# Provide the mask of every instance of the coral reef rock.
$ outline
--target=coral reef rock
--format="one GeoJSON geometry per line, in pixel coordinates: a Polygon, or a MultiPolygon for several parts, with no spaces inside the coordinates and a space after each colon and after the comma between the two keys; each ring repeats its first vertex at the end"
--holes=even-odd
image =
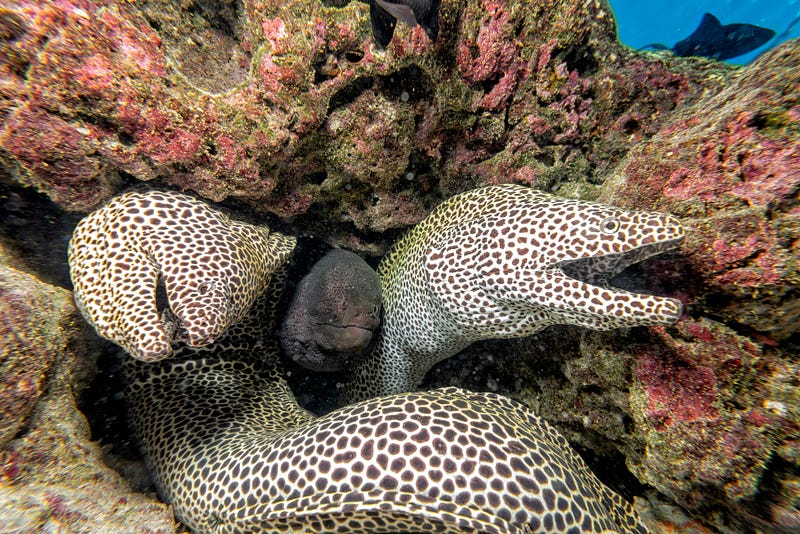
{"type": "Polygon", "coordinates": [[[124,531],[135,524],[145,533],[174,532],[175,527],[171,512],[165,505],[134,491],[122,477],[105,464],[100,446],[90,441],[88,423],[77,409],[75,399],[93,371],[94,365],[90,355],[95,354],[98,346],[96,339],[81,320],[68,291],[43,283],[34,277],[7,266],[5,260],[7,250],[3,247],[0,254],[0,328],[4,342],[0,348],[0,505],[0,521],[4,532],[22,533],[65,529],[70,532],[124,531]]]}
{"type": "Polygon", "coordinates": [[[259,210],[292,217],[296,226],[324,235],[329,242],[376,253],[389,242],[381,232],[414,224],[444,197],[483,184],[513,181],[553,188],[560,184],[589,196],[600,179],[636,141],[655,133],[672,109],[722,85],[730,68],[708,62],[699,70],[689,62],[631,53],[616,41],[612,13],[604,2],[545,1],[512,3],[478,0],[442,3],[440,39],[432,43],[421,28],[399,27],[389,48],[380,50],[371,35],[367,3],[312,0],[210,2],[82,0],[48,2],[13,0],[4,7],[0,67],[4,82],[0,91],[0,162],[12,181],[37,188],[66,210],[88,212],[132,182],[147,181],[193,191],[211,200],[237,199],[259,210]]]}
{"type": "MultiPolygon", "coordinates": [[[[484,184],[523,183],[565,196],[604,201],[624,208],[663,211],[679,216],[688,232],[680,254],[651,260],[622,275],[631,288],[679,298],[687,310],[677,325],[602,334],[553,327],[525,340],[483,343],[440,365],[442,382],[509,393],[539,411],[602,469],[611,463],[634,495],[657,492],[646,515],[656,526],[700,523],[726,531],[800,529],[797,497],[800,430],[797,356],[800,345],[800,41],[789,41],[741,69],[706,59],[633,51],[619,44],[608,2],[470,0],[441,2],[439,39],[430,42],[423,29],[399,25],[389,46],[381,51],[371,35],[368,3],[343,0],[232,1],[9,0],[0,11],[0,189],[42,192],[60,213],[87,213],[134,183],[187,191],[270,220],[271,225],[365,255],[378,255],[443,199],[484,184]],[[658,516],[675,505],[684,512],[658,516]]],[[[38,291],[42,284],[11,268],[3,270],[2,312],[23,322],[6,337],[3,381],[0,433],[4,442],[2,500],[25,498],[37,522],[82,501],[86,517],[113,530],[122,515],[151,507],[155,517],[167,517],[164,508],[124,492],[86,441],[86,429],[64,384],[76,384],[66,371],[91,346],[74,338],[76,327],[53,321],[72,313],[65,291],[48,289],[54,297],[19,300],[20,291],[38,291]],[[42,461],[42,443],[47,456],[73,450],[80,475],[95,471],[111,491],[75,493],[83,483],[48,475],[48,469],[68,469],[64,461],[42,461]],[[105,496],[124,494],[129,506],[104,509],[105,496]],[[64,441],[60,425],[71,425],[75,439],[64,441]],[[13,351],[24,341],[31,343],[25,359],[13,351]],[[55,499],[42,492],[62,483],[55,499]]],[[[28,245],[19,270],[51,256],[46,247],[28,245]]],[[[38,236],[37,244],[68,237],[70,229],[38,236]]],[[[23,208],[15,214],[33,219],[40,214],[23,208]]]]}
{"type": "MultiPolygon", "coordinates": [[[[652,139],[632,150],[614,178],[605,184],[609,201],[630,207],[653,203],[681,217],[688,230],[678,263],[682,281],[671,281],[687,305],[688,316],[673,329],[654,329],[656,342],[635,355],[631,409],[648,448],[643,462],[634,469],[647,481],[691,510],[708,505],[714,498],[728,503],[755,504],[760,483],[780,477],[784,466],[798,466],[797,446],[800,417],[795,377],[800,308],[800,47],[797,43],[771,51],[730,79],[727,88],[677,112],[652,139]],[[770,466],[778,470],[764,477],[770,466]]],[[[787,527],[800,527],[800,513],[769,509],[770,518],[787,527]]]]}

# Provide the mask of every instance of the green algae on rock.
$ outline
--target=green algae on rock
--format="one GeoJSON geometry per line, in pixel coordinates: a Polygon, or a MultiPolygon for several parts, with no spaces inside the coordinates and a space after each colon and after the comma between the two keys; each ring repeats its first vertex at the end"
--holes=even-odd
{"type": "Polygon", "coordinates": [[[144,532],[174,532],[175,524],[166,506],[132,490],[125,480],[105,464],[99,444],[90,441],[88,424],[76,407],[76,399],[90,378],[94,368],[93,360],[99,349],[97,340],[83,324],[68,291],[44,283],[32,276],[5,265],[7,252],[3,246],[0,257],[0,336],[4,340],[0,349],[0,492],[0,523],[6,532],[23,532],[65,529],[74,532],[124,531],[134,524],[144,532]]]}

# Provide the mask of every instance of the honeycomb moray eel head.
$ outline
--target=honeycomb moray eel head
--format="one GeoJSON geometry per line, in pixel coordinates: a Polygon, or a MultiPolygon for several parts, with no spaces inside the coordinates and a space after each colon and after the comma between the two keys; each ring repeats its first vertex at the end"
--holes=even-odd
{"type": "Polygon", "coordinates": [[[638,326],[669,324],[677,320],[683,308],[679,300],[629,292],[609,286],[608,281],[629,265],[675,247],[684,239],[684,229],[676,217],[666,214],[626,210],[579,200],[561,198],[520,185],[502,185],[482,188],[456,195],[439,206],[395,245],[377,268],[383,291],[383,336],[377,349],[356,368],[346,389],[352,400],[413,389],[431,366],[480,339],[523,337],[555,324],[569,324],[600,330],[638,326]]]}
{"type": "Polygon", "coordinates": [[[449,533],[646,532],[632,507],[600,482],[556,430],[520,404],[498,395],[451,388],[374,398],[316,418],[298,406],[279,369],[272,344],[241,333],[243,328],[256,330],[269,322],[244,321],[230,330],[221,340],[203,349],[179,348],[175,358],[148,364],[128,358],[125,365],[130,420],[147,459],[162,498],[173,505],[176,515],[196,533],[322,533],[445,532],[449,533]]]}
{"type": "Polygon", "coordinates": [[[76,227],[69,245],[69,263],[76,304],[84,316],[100,335],[120,345],[135,358],[145,361],[156,361],[170,356],[173,345],[181,342],[193,347],[206,346],[221,336],[225,330],[245,316],[254,301],[267,285],[273,272],[292,252],[295,239],[271,231],[266,227],[247,224],[233,220],[191,196],[174,192],[125,192],[80,221],[76,227]],[[160,310],[157,301],[157,289],[162,286],[167,300],[160,310]]]}

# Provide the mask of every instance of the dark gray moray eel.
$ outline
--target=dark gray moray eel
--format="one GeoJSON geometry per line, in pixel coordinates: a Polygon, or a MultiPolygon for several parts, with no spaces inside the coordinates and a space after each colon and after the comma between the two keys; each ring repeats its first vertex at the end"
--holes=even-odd
{"type": "Polygon", "coordinates": [[[646,533],[631,505],[603,485],[554,428],[518,403],[493,393],[471,393],[453,388],[375,398],[340,409],[318,418],[299,407],[284,379],[277,354],[277,342],[268,337],[272,330],[275,283],[242,322],[228,330],[215,344],[202,348],[178,347],[173,358],[150,364],[125,358],[126,394],[132,427],[142,447],[161,497],[173,506],[177,517],[197,534],[250,533],[443,533],[503,534],[555,532],[581,533],[596,532],[646,533]]]}
{"type": "Polygon", "coordinates": [[[149,191],[123,193],[81,220],[76,227],[69,245],[69,266],[77,307],[99,335],[118,344],[134,357],[144,361],[156,361],[170,356],[174,344],[182,342],[194,347],[208,345],[247,314],[257,296],[263,292],[273,271],[291,254],[295,240],[268,229],[236,221],[191,196],[174,192],[149,191]],[[157,304],[157,284],[163,284],[169,305],[159,312],[157,304]]]}
{"type": "Polygon", "coordinates": [[[342,249],[333,249],[320,259],[298,285],[282,325],[280,339],[285,352],[298,364],[315,371],[338,371],[365,354],[380,323],[381,301],[380,281],[375,271],[358,255],[342,249]]]}
{"type": "Polygon", "coordinates": [[[678,300],[628,292],[609,286],[608,281],[628,266],[677,246],[684,237],[684,229],[676,217],[666,214],[626,210],[584,201],[562,198],[519,185],[508,184],[481,188],[454,196],[437,207],[392,247],[377,268],[383,291],[382,333],[376,349],[356,366],[345,388],[351,400],[412,390],[434,364],[448,358],[479,339],[524,337],[553,324],[570,324],[598,330],[675,323],[683,308],[678,300]]]}

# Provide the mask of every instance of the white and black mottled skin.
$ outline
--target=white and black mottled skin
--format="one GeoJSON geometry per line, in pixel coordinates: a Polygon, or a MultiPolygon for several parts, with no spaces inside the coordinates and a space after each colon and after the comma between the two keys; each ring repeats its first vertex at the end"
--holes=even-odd
{"type": "MultiPolygon", "coordinates": [[[[130,418],[162,497],[174,506],[177,516],[198,534],[236,532],[378,533],[385,532],[518,533],[549,532],[646,532],[631,506],[598,481],[561,435],[525,407],[497,394],[467,392],[456,388],[376,397],[317,418],[300,408],[283,378],[277,357],[273,310],[282,275],[278,274],[244,319],[226,330],[218,340],[199,348],[179,346],[170,359],[147,363],[127,357],[125,367],[130,418]]],[[[85,261],[88,251],[106,243],[115,262],[128,264],[141,255],[142,246],[122,233],[140,224],[134,219],[84,226],[72,244],[71,261],[81,261],[85,278],[104,283],[104,261],[85,261]],[[110,230],[125,246],[109,244],[99,233],[110,230]]],[[[127,282],[122,276],[129,268],[115,267],[116,284],[88,288],[95,299],[139,303],[138,287],[152,278],[152,274],[127,282]]],[[[183,247],[170,247],[161,262],[171,266],[193,240],[214,240],[218,225],[182,225],[183,247]]],[[[261,259],[270,274],[285,261],[292,242],[286,237],[269,245],[261,259]]],[[[190,262],[177,271],[176,284],[202,279],[207,265],[190,262]]],[[[163,193],[162,201],[182,202],[183,195],[163,193]]],[[[107,313],[102,317],[110,324],[125,318],[107,313]]],[[[132,217],[129,204],[119,217],[132,217]]],[[[105,324],[123,331],[121,325],[105,324]]]]}
{"type": "Polygon", "coordinates": [[[378,267],[384,309],[382,333],[377,350],[358,363],[346,387],[350,401],[412,390],[434,364],[448,358],[479,339],[524,337],[553,324],[569,324],[599,330],[675,323],[683,307],[678,300],[628,292],[608,286],[607,281],[628,266],[676,246],[684,237],[684,228],[676,218],[667,214],[626,210],[584,201],[562,198],[524,186],[507,184],[476,189],[453,197],[441,204],[394,245],[378,267]]]}
{"type": "Polygon", "coordinates": [[[101,336],[118,344],[134,357],[144,361],[156,361],[170,356],[174,344],[182,342],[194,347],[208,345],[247,314],[257,296],[263,292],[273,271],[291,254],[295,240],[263,227],[235,221],[191,196],[174,192],[125,192],[82,219],[76,227],[69,245],[69,265],[76,303],[83,315],[101,336]],[[157,285],[163,284],[169,306],[160,312],[157,305],[157,285]]]}
{"type": "Polygon", "coordinates": [[[211,346],[199,349],[181,347],[172,359],[150,364],[128,359],[126,396],[133,428],[141,443],[162,498],[173,505],[177,517],[196,533],[338,533],[359,534],[430,532],[489,534],[539,533],[646,532],[631,505],[603,485],[555,429],[521,405],[502,396],[451,388],[374,398],[317,418],[298,406],[277,362],[277,342],[267,337],[273,326],[269,311],[276,298],[269,296],[259,300],[251,315],[211,346]]]}

